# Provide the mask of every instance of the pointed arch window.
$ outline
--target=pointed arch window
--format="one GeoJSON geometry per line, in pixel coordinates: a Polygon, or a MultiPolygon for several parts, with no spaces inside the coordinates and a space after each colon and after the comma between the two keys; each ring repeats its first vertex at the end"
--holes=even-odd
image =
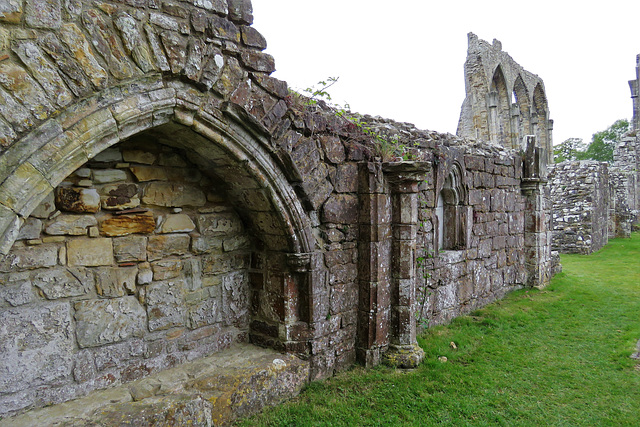
{"type": "Polygon", "coordinates": [[[456,164],[448,175],[442,188],[438,195],[436,214],[438,218],[438,232],[437,241],[439,250],[460,250],[466,248],[467,238],[467,231],[468,207],[465,203],[467,193],[466,188],[462,180],[463,176],[460,166],[456,164]]]}

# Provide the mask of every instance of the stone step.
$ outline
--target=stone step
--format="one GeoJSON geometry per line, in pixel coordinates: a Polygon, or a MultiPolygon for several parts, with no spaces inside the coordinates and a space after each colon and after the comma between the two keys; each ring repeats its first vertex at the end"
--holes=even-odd
{"type": "Polygon", "coordinates": [[[82,398],[56,405],[35,410],[16,417],[0,420],[0,426],[180,426],[184,425],[201,426],[223,426],[243,417],[259,412],[263,407],[279,403],[298,394],[309,378],[309,364],[299,358],[246,344],[238,344],[229,349],[212,356],[183,364],[179,366],[115,388],[94,392],[82,398]]]}

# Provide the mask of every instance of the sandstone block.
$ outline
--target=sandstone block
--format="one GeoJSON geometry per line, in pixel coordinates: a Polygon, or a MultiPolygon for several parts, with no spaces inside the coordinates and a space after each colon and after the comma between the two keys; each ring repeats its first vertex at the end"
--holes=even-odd
{"type": "Polygon", "coordinates": [[[146,318],[145,310],[134,296],[125,296],[127,297],[105,300],[80,301],[75,304],[76,333],[78,344],[81,348],[94,347],[106,344],[119,342],[135,336],[140,336],[145,332],[146,318]]]}
{"type": "Polygon", "coordinates": [[[78,238],[67,241],[67,252],[68,264],[71,266],[101,266],[112,265],[114,262],[112,240],[107,238],[78,238]]]}
{"type": "Polygon", "coordinates": [[[135,262],[146,261],[147,236],[131,235],[129,236],[119,237],[113,239],[114,256],[115,256],[117,262],[121,263],[128,262],[135,262]]]}
{"type": "Polygon", "coordinates": [[[40,289],[47,299],[51,300],[88,294],[93,285],[94,280],[93,275],[88,269],[80,268],[67,269],[65,268],[54,268],[39,273],[34,276],[33,284],[40,289]]]}
{"type": "Polygon", "coordinates": [[[191,206],[196,207],[204,206],[206,202],[206,197],[203,191],[196,187],[185,184],[156,182],[151,182],[144,191],[143,200],[144,203],[153,205],[171,207],[191,206]]]}
{"type": "Polygon", "coordinates": [[[4,22],[14,24],[20,24],[20,21],[23,14],[23,10],[22,1],[12,0],[8,0],[0,3],[0,22],[4,22]]]}
{"type": "Polygon", "coordinates": [[[197,219],[198,229],[203,235],[214,236],[234,234],[240,232],[242,229],[242,224],[240,218],[234,213],[215,213],[198,215],[197,219]]]}
{"type": "Polygon", "coordinates": [[[61,26],[61,33],[62,39],[69,49],[72,55],[78,62],[94,86],[100,88],[106,87],[108,74],[99,64],[92,51],[89,44],[82,31],[74,23],[68,23],[61,26]]]}
{"type": "Polygon", "coordinates": [[[157,158],[156,154],[147,151],[141,150],[123,150],[122,154],[124,161],[132,163],[136,163],[148,165],[152,165],[156,162],[157,158]]]}
{"type": "Polygon", "coordinates": [[[172,259],[165,259],[152,263],[153,279],[154,281],[158,281],[170,279],[175,278],[179,276],[182,270],[182,263],[180,260],[172,259]]]}
{"type": "Polygon", "coordinates": [[[110,210],[121,210],[134,208],[140,206],[140,200],[138,196],[138,186],[135,184],[130,183],[126,184],[120,184],[108,185],[102,188],[100,192],[101,194],[101,205],[103,209],[110,210]]]}
{"type": "Polygon", "coordinates": [[[155,181],[167,181],[168,179],[167,175],[166,168],[151,166],[139,166],[130,166],[129,169],[134,175],[136,179],[140,182],[155,181]]]}
{"type": "Polygon", "coordinates": [[[99,295],[109,298],[121,297],[127,294],[133,295],[136,289],[136,279],[138,271],[136,267],[125,268],[113,267],[105,267],[97,270],[96,275],[96,289],[99,295]]]}
{"type": "Polygon", "coordinates": [[[220,302],[218,299],[210,298],[197,303],[189,307],[189,313],[188,311],[189,321],[188,326],[192,329],[196,329],[205,326],[215,324],[221,320],[222,311],[220,309],[220,302]]]}
{"type": "Polygon", "coordinates": [[[61,14],[61,5],[59,0],[29,0],[25,9],[26,21],[29,26],[36,28],[40,28],[55,29],[60,27],[62,19],[61,14]]]}
{"type": "Polygon", "coordinates": [[[106,219],[100,223],[100,228],[102,233],[107,236],[112,237],[124,236],[132,234],[147,234],[152,233],[155,229],[155,221],[152,212],[146,212],[146,213],[126,215],[116,216],[106,219]]]}
{"type": "Polygon", "coordinates": [[[190,240],[190,236],[182,234],[170,234],[166,235],[154,235],[149,237],[147,249],[148,253],[148,261],[154,261],[173,255],[177,255],[178,256],[186,254],[189,250],[190,240]]]}
{"type": "Polygon", "coordinates": [[[4,301],[10,305],[15,307],[29,303],[34,299],[34,295],[31,281],[28,272],[19,273],[0,275],[0,283],[4,283],[0,288],[0,301],[4,301]]]}
{"type": "Polygon", "coordinates": [[[74,350],[73,336],[69,333],[71,329],[71,311],[68,303],[57,302],[45,304],[37,307],[27,307],[13,308],[0,311],[0,347],[3,351],[0,355],[0,388],[5,392],[13,392],[61,380],[71,374],[72,365],[72,354],[74,350]]]}
{"type": "Polygon", "coordinates": [[[182,280],[175,280],[156,283],[148,285],[146,296],[147,311],[149,320],[149,329],[152,331],[159,330],[163,330],[178,326],[184,326],[186,313],[184,301],[184,284],[182,280]]]}
{"type": "Polygon", "coordinates": [[[22,240],[39,239],[42,228],[42,221],[36,218],[32,217],[28,217],[23,224],[18,235],[17,240],[22,240]]]}
{"type": "Polygon", "coordinates": [[[171,233],[192,232],[195,228],[195,224],[188,215],[184,214],[178,214],[174,215],[169,215],[163,222],[160,228],[160,232],[166,234],[171,233]]]}
{"type": "Polygon", "coordinates": [[[116,148],[109,148],[104,150],[95,156],[90,160],[93,162],[110,163],[115,162],[120,162],[124,159],[120,150],[116,148]]]}
{"type": "Polygon", "coordinates": [[[36,218],[45,219],[49,217],[56,209],[55,202],[54,193],[50,192],[40,203],[34,210],[30,215],[31,216],[36,218]]]}
{"type": "Polygon", "coordinates": [[[323,206],[322,217],[323,222],[347,224],[355,224],[358,220],[358,203],[357,196],[345,194],[333,194],[323,206]]]}
{"type": "Polygon", "coordinates": [[[98,225],[95,217],[91,215],[70,215],[62,214],[57,217],[45,227],[45,232],[50,235],[59,236],[67,235],[78,236],[87,235],[87,228],[98,225]]]}
{"type": "Polygon", "coordinates": [[[56,245],[42,245],[25,247],[23,248],[15,248],[6,256],[0,258],[0,271],[5,272],[12,272],[16,270],[51,267],[57,265],[58,257],[58,249],[56,245]]]}
{"type": "Polygon", "coordinates": [[[99,184],[106,184],[121,181],[127,181],[127,175],[125,171],[120,169],[96,169],[92,171],[92,175],[94,183],[99,184]]]}
{"type": "Polygon", "coordinates": [[[58,187],[55,192],[56,192],[55,199],[58,209],[65,211],[79,213],[97,213],[100,209],[100,198],[96,189],[71,187],[58,187]]]}

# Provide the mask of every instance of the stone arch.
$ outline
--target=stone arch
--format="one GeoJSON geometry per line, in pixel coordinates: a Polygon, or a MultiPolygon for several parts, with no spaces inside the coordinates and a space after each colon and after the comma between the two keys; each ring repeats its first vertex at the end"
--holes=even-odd
{"type": "Polygon", "coordinates": [[[530,97],[522,76],[519,74],[515,81],[513,91],[515,99],[515,107],[517,110],[518,115],[514,121],[514,129],[513,131],[517,136],[514,142],[514,148],[520,148],[524,149],[526,147],[521,147],[521,140],[523,136],[531,134],[531,104],[530,97]]]}
{"type": "Polygon", "coordinates": [[[498,143],[505,147],[511,147],[511,95],[508,89],[507,83],[501,66],[499,64],[494,72],[491,82],[488,99],[488,103],[490,126],[490,138],[494,143],[498,143]]]}
{"type": "Polygon", "coordinates": [[[541,83],[538,83],[535,87],[533,92],[532,133],[536,136],[537,142],[537,146],[544,148],[546,151],[545,156],[548,156],[551,151],[550,149],[549,124],[549,115],[547,98],[543,87],[541,83]]]}
{"type": "Polygon", "coordinates": [[[441,189],[437,194],[438,198],[436,211],[436,215],[438,219],[438,232],[437,245],[439,250],[457,250],[466,248],[467,226],[468,191],[464,181],[464,174],[462,166],[458,162],[454,162],[450,170],[445,179],[441,189]]]}
{"type": "MultiPolygon", "coordinates": [[[[208,145],[191,145],[183,140],[179,142],[183,147],[193,149],[203,160],[210,156],[226,156],[245,166],[258,186],[266,191],[273,205],[272,212],[288,239],[286,250],[293,253],[309,253],[313,247],[311,232],[302,206],[285,173],[281,160],[270,145],[268,134],[254,124],[242,123],[242,110],[227,103],[217,110],[196,112],[181,108],[175,92],[162,89],[147,93],[137,93],[98,110],[95,105],[109,94],[100,93],[69,108],[54,120],[48,121],[13,145],[0,159],[2,170],[0,189],[1,226],[4,237],[2,248],[5,254],[11,247],[23,218],[27,217],[46,195],[69,174],[103,150],[133,135],[160,127],[176,129],[175,125],[181,125],[200,137],[199,141],[207,141],[219,147],[214,153],[208,145]],[[150,101],[154,95],[168,97],[157,102],[150,101]]],[[[265,232],[267,224],[258,224],[257,228],[265,232]]],[[[137,83],[133,83],[127,88],[135,88],[137,83]]],[[[250,121],[248,114],[245,121],[250,121]]]]}

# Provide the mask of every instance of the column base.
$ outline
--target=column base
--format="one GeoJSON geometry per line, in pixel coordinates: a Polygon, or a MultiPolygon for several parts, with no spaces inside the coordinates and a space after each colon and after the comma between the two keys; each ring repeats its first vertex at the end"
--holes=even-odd
{"type": "Polygon", "coordinates": [[[389,348],[382,358],[384,364],[392,367],[406,369],[412,369],[417,367],[421,363],[424,358],[424,352],[422,348],[417,344],[405,345],[390,345],[389,348]]]}

